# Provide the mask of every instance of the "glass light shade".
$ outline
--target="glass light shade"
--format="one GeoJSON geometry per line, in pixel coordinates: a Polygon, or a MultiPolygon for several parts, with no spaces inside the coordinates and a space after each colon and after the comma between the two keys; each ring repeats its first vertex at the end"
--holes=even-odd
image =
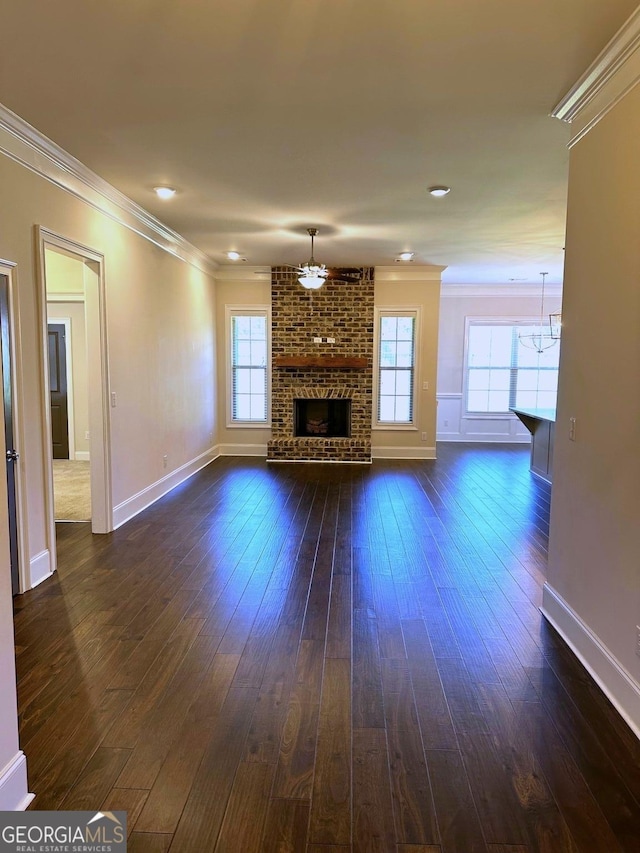
{"type": "Polygon", "coordinates": [[[309,274],[299,277],[298,281],[304,288],[309,289],[319,289],[324,283],[325,279],[316,275],[309,274]]]}
{"type": "Polygon", "coordinates": [[[298,280],[301,285],[307,289],[318,289],[323,285],[325,280],[329,273],[325,266],[312,263],[312,258],[309,263],[304,265],[300,269],[301,274],[298,280]]]}

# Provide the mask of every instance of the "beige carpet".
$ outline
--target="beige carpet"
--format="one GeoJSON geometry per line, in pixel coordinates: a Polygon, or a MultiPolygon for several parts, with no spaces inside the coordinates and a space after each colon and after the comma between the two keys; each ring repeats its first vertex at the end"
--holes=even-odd
{"type": "Polygon", "coordinates": [[[54,490],[55,517],[56,521],[91,521],[90,473],[90,463],[86,461],[53,460],[54,490]]]}

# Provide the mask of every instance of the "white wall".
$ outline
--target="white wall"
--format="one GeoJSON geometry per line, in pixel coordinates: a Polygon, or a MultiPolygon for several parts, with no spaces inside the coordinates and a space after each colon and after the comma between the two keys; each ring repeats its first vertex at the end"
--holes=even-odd
{"type": "MultiPolygon", "coordinates": [[[[438,407],[437,416],[437,440],[445,441],[500,442],[530,442],[530,434],[515,415],[487,416],[467,416],[464,411],[463,393],[465,330],[467,318],[531,318],[540,320],[541,288],[537,285],[522,284],[517,289],[504,285],[487,288],[444,285],[441,291],[437,390],[438,407]],[[526,288],[524,296],[517,293],[526,288]]],[[[560,310],[561,300],[557,287],[546,286],[544,308],[546,314],[560,310]]]]}
{"type": "MultiPolygon", "coordinates": [[[[14,632],[12,605],[11,571],[9,547],[7,482],[4,475],[0,477],[0,810],[14,810],[25,808],[31,798],[27,795],[27,781],[26,760],[19,748],[17,713],[14,632]]],[[[4,459],[5,449],[3,408],[0,414],[0,456],[4,459]]]]}
{"type": "MultiPolygon", "coordinates": [[[[554,462],[548,582],[544,595],[544,609],[602,685],[640,736],[640,658],[637,654],[637,627],[640,623],[640,248],[640,159],[637,152],[640,135],[640,86],[634,87],[571,148],[570,161],[562,348],[554,462]],[[576,419],[575,440],[570,442],[568,424],[571,417],[576,419]]],[[[640,72],[640,56],[636,62],[636,81],[640,72]]]]}
{"type": "Polygon", "coordinates": [[[267,441],[271,438],[271,426],[241,427],[229,426],[229,378],[230,360],[228,331],[225,327],[226,320],[225,307],[230,306],[262,307],[271,309],[271,270],[263,274],[256,274],[259,268],[242,266],[220,269],[216,274],[216,329],[217,351],[217,386],[219,390],[217,401],[218,430],[217,435],[217,450],[222,455],[255,455],[267,457],[267,441]]]}
{"type": "Polygon", "coordinates": [[[70,443],[73,447],[76,459],[89,459],[90,441],[86,437],[89,426],[88,373],[85,310],[84,277],[85,265],[80,259],[53,247],[46,247],[45,252],[45,260],[47,303],[47,315],[49,322],[69,320],[70,334],[69,360],[67,366],[72,392],[70,399],[70,431],[73,423],[73,435],[70,435],[70,443]]]}
{"type": "Polygon", "coordinates": [[[441,277],[443,267],[413,264],[406,267],[375,267],[375,309],[397,308],[402,309],[417,308],[419,312],[418,349],[416,363],[416,398],[414,407],[415,424],[408,428],[374,428],[372,436],[372,454],[374,458],[436,458],[436,386],[441,277]]]}
{"type": "Polygon", "coordinates": [[[0,256],[16,264],[16,309],[19,317],[21,362],[20,395],[22,406],[21,430],[17,438],[22,458],[29,461],[21,470],[28,509],[27,562],[37,566],[42,577],[50,543],[44,497],[50,440],[43,431],[45,399],[43,379],[42,331],[38,314],[39,285],[34,240],[34,226],[38,224],[105,255],[106,319],[110,388],[117,393],[117,407],[110,410],[113,499],[120,522],[139,510],[208,457],[217,430],[215,396],[215,308],[213,280],[206,274],[141,237],[128,228],[6,156],[0,155],[0,184],[3,188],[3,204],[0,210],[0,256]]]}

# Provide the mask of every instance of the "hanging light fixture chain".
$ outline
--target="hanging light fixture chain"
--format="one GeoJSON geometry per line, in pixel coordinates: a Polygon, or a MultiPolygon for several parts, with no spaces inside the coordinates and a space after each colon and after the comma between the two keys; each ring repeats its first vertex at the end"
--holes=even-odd
{"type": "Polygon", "coordinates": [[[551,326],[549,324],[549,332],[545,332],[544,312],[545,282],[548,272],[541,272],[542,280],[540,319],[538,331],[533,333],[518,335],[520,343],[524,346],[535,350],[540,354],[545,350],[553,346],[557,343],[558,339],[553,333],[551,326]]]}
{"type": "Polygon", "coordinates": [[[544,316],[544,308],[545,286],[545,282],[548,272],[541,272],[542,280],[541,306],[540,324],[541,330],[544,324],[543,322],[544,316]]]}

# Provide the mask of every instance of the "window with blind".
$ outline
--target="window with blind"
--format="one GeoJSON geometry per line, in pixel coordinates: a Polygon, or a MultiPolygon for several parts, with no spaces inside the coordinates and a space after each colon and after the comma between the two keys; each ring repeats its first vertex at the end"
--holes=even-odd
{"type": "Polygon", "coordinates": [[[231,362],[231,423],[236,424],[266,424],[268,417],[268,317],[266,311],[235,311],[230,312],[231,362]]]}
{"type": "Polygon", "coordinates": [[[499,323],[468,320],[465,404],[466,412],[470,414],[508,414],[511,407],[554,409],[556,404],[560,343],[540,353],[521,344],[518,335],[539,333],[540,327],[524,320],[499,323]]]}
{"type": "Polygon", "coordinates": [[[416,326],[416,311],[387,313],[382,311],[379,316],[378,338],[377,403],[377,424],[413,425],[414,419],[416,326]]]}

